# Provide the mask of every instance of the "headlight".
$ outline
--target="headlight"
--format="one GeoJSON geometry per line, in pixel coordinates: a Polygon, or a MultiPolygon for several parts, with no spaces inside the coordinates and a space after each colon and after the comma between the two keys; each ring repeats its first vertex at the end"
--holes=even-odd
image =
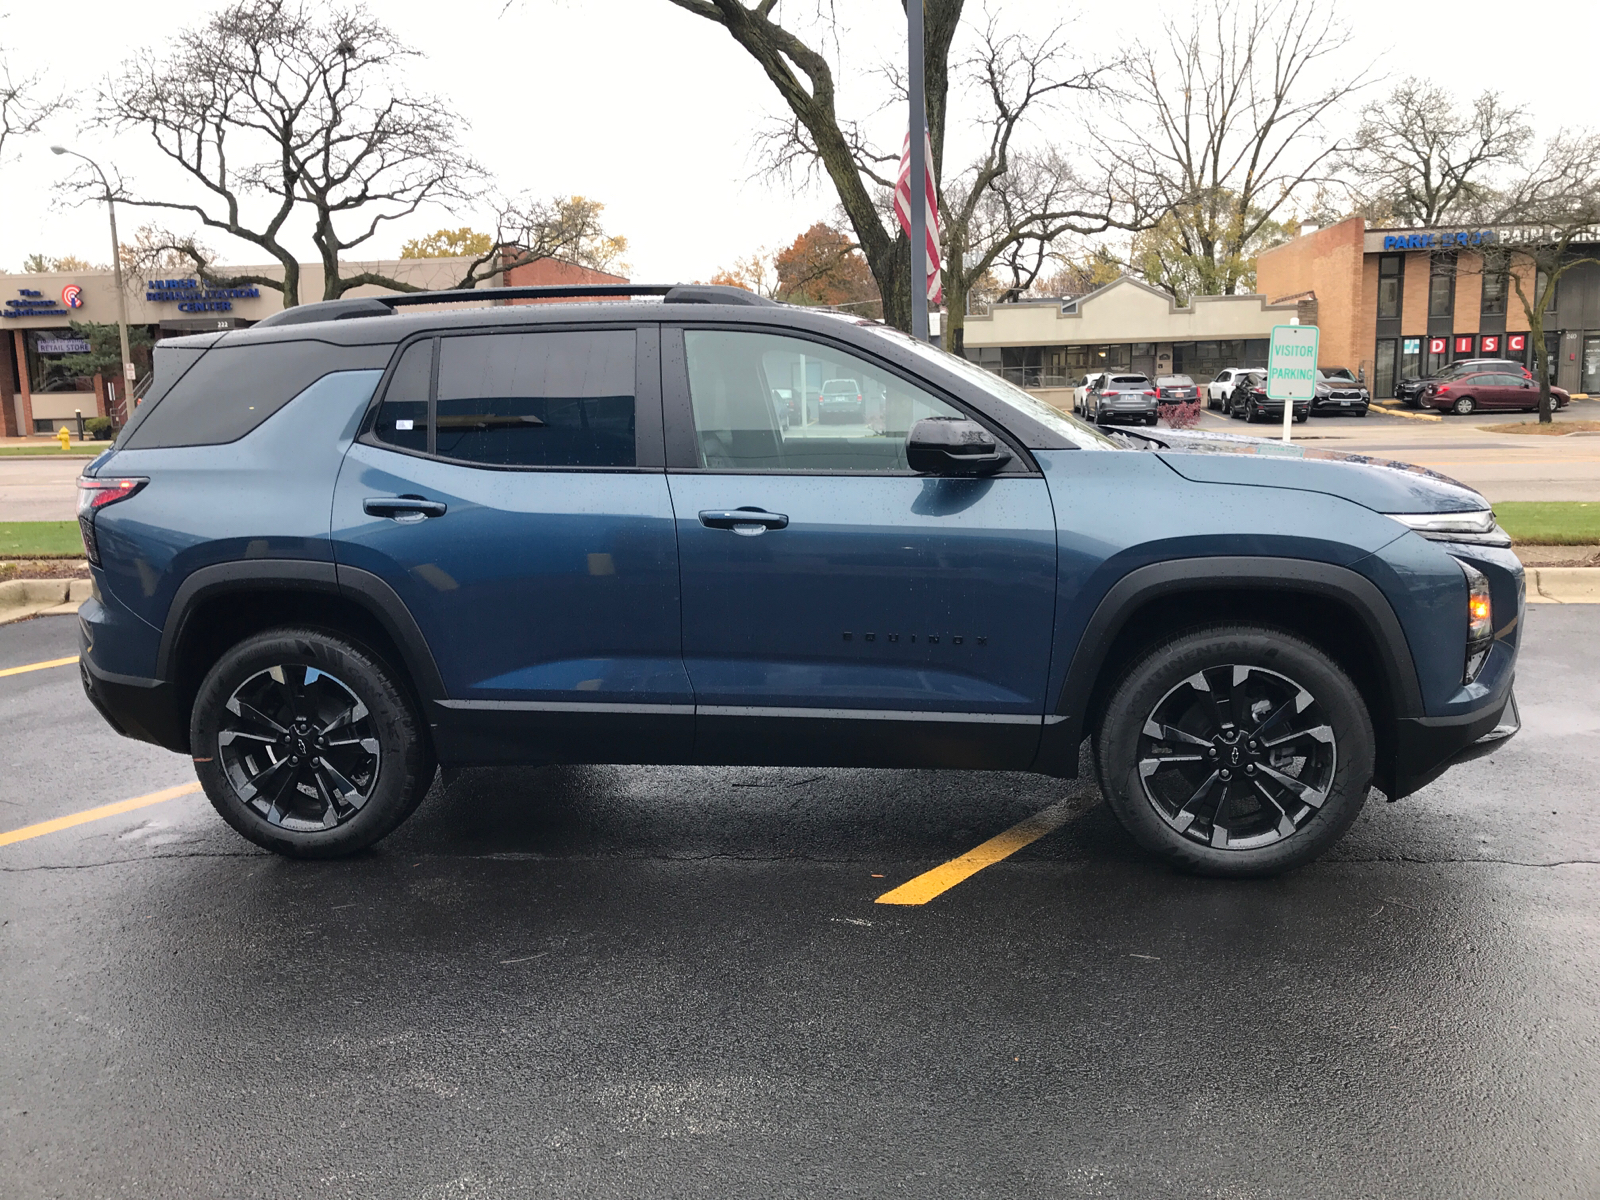
{"type": "Polygon", "coordinates": [[[1511,539],[1496,523],[1492,510],[1484,509],[1465,512],[1421,514],[1405,513],[1389,513],[1391,518],[1426,538],[1437,541],[1510,547],[1511,539]]]}
{"type": "Polygon", "coordinates": [[[1475,680],[1487,659],[1493,637],[1492,604],[1488,579],[1478,568],[1463,560],[1455,559],[1465,575],[1468,589],[1467,621],[1467,635],[1463,676],[1463,684],[1469,684],[1475,680]]]}

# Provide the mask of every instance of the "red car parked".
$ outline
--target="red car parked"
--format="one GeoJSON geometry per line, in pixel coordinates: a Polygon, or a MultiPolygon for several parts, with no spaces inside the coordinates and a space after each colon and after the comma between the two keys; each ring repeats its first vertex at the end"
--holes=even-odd
{"type": "MultiPolygon", "coordinates": [[[[1534,411],[1538,408],[1539,394],[1537,385],[1531,377],[1499,372],[1479,372],[1448,380],[1430,382],[1424,386],[1421,401],[1423,405],[1462,415],[1481,410],[1511,410],[1534,411]]],[[[1570,396],[1565,390],[1551,386],[1552,408],[1559,409],[1569,404],[1570,396]]]]}

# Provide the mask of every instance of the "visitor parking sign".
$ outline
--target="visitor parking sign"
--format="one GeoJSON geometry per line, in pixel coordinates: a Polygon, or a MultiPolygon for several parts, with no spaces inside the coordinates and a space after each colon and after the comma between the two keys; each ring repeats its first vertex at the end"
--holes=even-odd
{"type": "Polygon", "coordinates": [[[1267,396],[1274,401],[1310,401],[1314,396],[1316,375],[1319,329],[1315,326],[1291,325],[1275,325],[1272,330],[1267,375],[1267,396]]]}

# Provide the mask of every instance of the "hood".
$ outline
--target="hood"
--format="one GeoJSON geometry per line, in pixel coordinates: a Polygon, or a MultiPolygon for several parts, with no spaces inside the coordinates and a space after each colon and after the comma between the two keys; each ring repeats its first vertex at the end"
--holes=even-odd
{"type": "Polygon", "coordinates": [[[1381,513],[1436,513],[1478,511],[1491,507],[1485,498],[1474,489],[1427,468],[1396,461],[1227,434],[1162,430],[1159,434],[1145,435],[1160,458],[1179,475],[1196,482],[1275,487],[1322,493],[1347,499],[1381,513]]]}

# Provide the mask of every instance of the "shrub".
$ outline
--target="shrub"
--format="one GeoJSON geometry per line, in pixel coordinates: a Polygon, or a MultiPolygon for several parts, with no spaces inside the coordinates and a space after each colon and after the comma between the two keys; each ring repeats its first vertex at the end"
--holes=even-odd
{"type": "Polygon", "coordinates": [[[114,425],[111,419],[107,417],[94,417],[85,419],[84,428],[87,437],[94,440],[106,440],[112,437],[114,432],[114,425]]]}
{"type": "Polygon", "coordinates": [[[1167,427],[1178,430],[1189,429],[1197,425],[1201,414],[1201,403],[1197,400],[1191,402],[1159,404],[1159,418],[1167,427]]]}

